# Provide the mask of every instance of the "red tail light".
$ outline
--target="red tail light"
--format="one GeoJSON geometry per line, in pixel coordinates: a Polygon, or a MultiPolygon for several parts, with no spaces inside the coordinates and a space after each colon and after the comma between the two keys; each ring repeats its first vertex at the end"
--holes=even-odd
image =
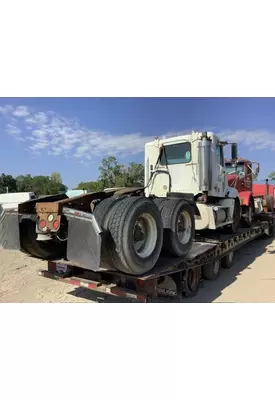
{"type": "Polygon", "coordinates": [[[44,229],[46,226],[46,220],[42,219],[41,221],[40,219],[39,227],[40,229],[44,229]]]}
{"type": "Polygon", "coordinates": [[[55,220],[53,223],[53,228],[56,230],[58,230],[60,225],[58,220],[55,220]]]}

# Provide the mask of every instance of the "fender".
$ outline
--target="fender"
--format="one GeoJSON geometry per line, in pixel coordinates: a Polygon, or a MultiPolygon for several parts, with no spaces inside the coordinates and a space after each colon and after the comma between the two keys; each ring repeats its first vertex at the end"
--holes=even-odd
{"type": "Polygon", "coordinates": [[[241,201],[241,205],[244,206],[248,206],[251,200],[253,201],[253,195],[251,191],[243,191],[239,193],[241,201]]]}

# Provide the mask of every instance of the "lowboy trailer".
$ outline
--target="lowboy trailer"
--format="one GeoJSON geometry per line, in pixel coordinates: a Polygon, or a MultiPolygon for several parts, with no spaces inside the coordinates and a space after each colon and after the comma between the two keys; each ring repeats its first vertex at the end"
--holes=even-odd
{"type": "Polygon", "coordinates": [[[48,261],[48,269],[40,271],[39,274],[44,277],[62,281],[62,282],[93,290],[96,294],[97,299],[102,299],[104,295],[109,295],[121,298],[125,297],[134,302],[153,302],[159,300],[173,300],[180,301],[185,297],[190,297],[196,295],[202,279],[214,280],[218,277],[221,267],[228,268],[232,266],[234,252],[246,244],[264,235],[275,237],[275,217],[273,213],[257,215],[255,224],[248,228],[240,229],[238,233],[230,235],[219,232],[203,232],[197,235],[188,256],[176,258],[162,254],[153,270],[141,276],[132,276],[117,270],[107,270],[101,269],[97,273],[87,269],[80,268],[65,260],[48,261]]]}

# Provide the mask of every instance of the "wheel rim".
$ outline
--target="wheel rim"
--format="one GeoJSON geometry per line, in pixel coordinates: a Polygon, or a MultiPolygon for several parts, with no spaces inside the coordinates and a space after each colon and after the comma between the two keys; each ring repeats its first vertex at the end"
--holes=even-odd
{"type": "Polygon", "coordinates": [[[176,230],[177,228],[177,234],[179,241],[183,244],[187,244],[190,239],[192,228],[192,223],[190,215],[187,211],[182,211],[184,212],[181,212],[178,218],[177,225],[176,230]]]}
{"type": "Polygon", "coordinates": [[[213,267],[213,271],[216,275],[219,271],[220,267],[220,261],[218,260],[214,262],[213,267]]]}
{"type": "Polygon", "coordinates": [[[143,213],[136,221],[134,226],[133,233],[133,246],[136,253],[140,258],[145,258],[151,255],[155,248],[157,240],[157,236],[158,234],[156,221],[152,215],[148,213],[143,213]]]}

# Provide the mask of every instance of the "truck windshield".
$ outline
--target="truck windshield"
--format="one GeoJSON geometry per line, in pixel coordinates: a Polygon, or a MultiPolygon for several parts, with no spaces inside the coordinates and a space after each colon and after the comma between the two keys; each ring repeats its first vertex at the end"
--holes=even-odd
{"type": "Polygon", "coordinates": [[[232,164],[227,164],[225,167],[225,169],[226,173],[230,173],[233,174],[235,172],[239,172],[243,171],[243,164],[238,164],[236,168],[231,165],[232,164]]]}
{"type": "Polygon", "coordinates": [[[172,165],[176,164],[189,163],[191,160],[191,144],[188,142],[184,142],[186,143],[182,143],[167,145],[164,146],[164,150],[160,161],[160,165],[172,165]]]}

